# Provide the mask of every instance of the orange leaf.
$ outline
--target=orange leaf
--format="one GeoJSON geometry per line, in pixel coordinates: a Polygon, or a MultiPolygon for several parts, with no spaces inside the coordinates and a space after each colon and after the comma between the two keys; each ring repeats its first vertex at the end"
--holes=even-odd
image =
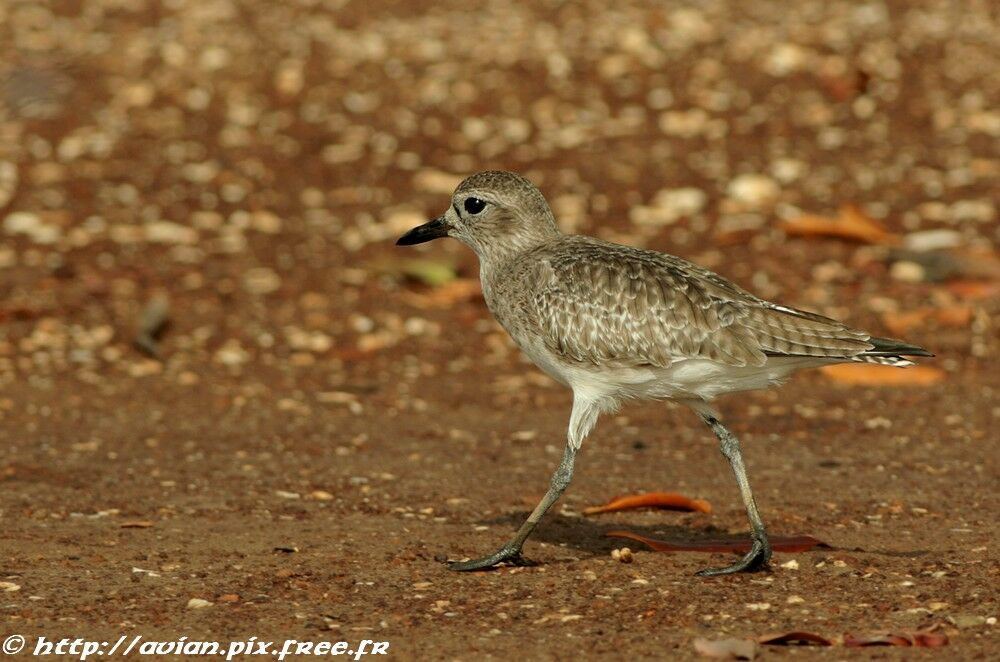
{"type": "Polygon", "coordinates": [[[945,379],[946,373],[940,369],[930,366],[921,365],[902,368],[872,364],[845,364],[828,365],[820,368],[821,372],[830,379],[844,384],[870,386],[926,386],[938,383],[945,379]]]}
{"type": "Polygon", "coordinates": [[[832,646],[834,642],[820,635],[808,632],[796,631],[783,633],[773,633],[759,636],[755,639],[758,643],[766,645],[809,645],[832,646]]]}
{"type": "Polygon", "coordinates": [[[963,299],[974,300],[989,298],[1000,294],[1000,283],[994,282],[987,282],[972,280],[958,280],[950,282],[946,286],[947,290],[953,294],[963,299]]]}
{"type": "MultiPolygon", "coordinates": [[[[699,552],[722,552],[745,553],[751,548],[751,541],[747,539],[733,540],[712,540],[675,542],[653,539],[628,531],[613,530],[606,533],[606,537],[623,538],[639,542],[648,546],[651,550],[659,552],[680,552],[684,551],[699,552]]],[[[773,551],[786,552],[805,552],[817,547],[830,547],[825,543],[810,536],[795,536],[791,537],[769,537],[773,551]]]]}
{"type": "Polygon", "coordinates": [[[154,522],[146,520],[133,520],[120,523],[120,528],[149,528],[153,526],[154,522]]]}
{"type": "Polygon", "coordinates": [[[943,326],[952,327],[963,327],[968,325],[972,319],[973,309],[969,306],[962,305],[958,306],[951,306],[939,309],[934,313],[934,319],[943,326]]]}
{"type": "Polygon", "coordinates": [[[852,204],[847,204],[840,207],[837,218],[810,214],[786,220],[784,224],[784,231],[790,236],[821,237],[831,237],[866,243],[892,245],[898,243],[899,237],[890,233],[877,221],[864,213],[860,208],[852,204]]]}
{"type": "Polygon", "coordinates": [[[676,493],[662,492],[652,492],[643,494],[620,496],[616,497],[606,504],[583,509],[583,514],[588,515],[625,510],[644,508],[653,508],[710,513],[712,508],[707,501],[699,499],[692,499],[676,493]]]}

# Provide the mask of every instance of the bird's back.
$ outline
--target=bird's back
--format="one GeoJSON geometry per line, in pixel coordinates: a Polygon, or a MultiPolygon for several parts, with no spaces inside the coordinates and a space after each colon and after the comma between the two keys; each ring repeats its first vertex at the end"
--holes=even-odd
{"type": "MultiPolygon", "coordinates": [[[[698,359],[733,367],[762,366],[772,357],[809,357],[850,361],[879,349],[868,334],[822,316],[764,301],[705,268],[671,255],[619,245],[588,237],[563,235],[526,252],[494,273],[482,273],[487,300],[500,322],[521,346],[542,344],[554,358],[572,364],[619,367],[669,367],[678,361],[698,359]]],[[[899,344],[900,351],[920,349],[899,344]]]]}

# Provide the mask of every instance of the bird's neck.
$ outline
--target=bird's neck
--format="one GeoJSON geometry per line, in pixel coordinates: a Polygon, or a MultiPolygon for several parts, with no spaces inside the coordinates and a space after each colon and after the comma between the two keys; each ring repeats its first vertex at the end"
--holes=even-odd
{"type": "Polygon", "coordinates": [[[486,272],[502,270],[506,266],[519,260],[525,255],[557,239],[563,235],[555,227],[541,229],[536,232],[518,234],[499,238],[495,241],[484,242],[474,248],[479,258],[482,270],[486,272]]]}

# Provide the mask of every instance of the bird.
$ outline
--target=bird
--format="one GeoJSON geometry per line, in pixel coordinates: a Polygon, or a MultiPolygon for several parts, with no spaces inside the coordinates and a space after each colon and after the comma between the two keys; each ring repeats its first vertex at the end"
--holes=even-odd
{"type": "Polygon", "coordinates": [[[509,171],[482,171],[463,180],[455,190],[446,213],[405,233],[395,243],[404,247],[450,236],[469,246],[478,256],[483,297],[493,316],[525,354],[548,375],[572,390],[573,398],[563,457],[552,475],[547,492],[511,539],[490,555],[448,563],[454,571],[486,570],[501,565],[533,565],[522,553],[523,545],[545,513],[562,495],[572,480],[577,453],[600,417],[633,400],[666,400],[686,405],[712,430],[735,476],[750,526],[751,548],[732,565],[701,570],[697,575],[712,576],[767,569],[773,551],[749,482],[738,438],[725,426],[713,400],[725,394],[768,388],[782,383],[798,370],[840,363],[867,363],[903,367],[914,365],[907,357],[931,357],[928,350],[902,341],[875,336],[824,316],[764,300],[709,270],[677,256],[562,232],[542,192],[527,178],[509,171]]]}

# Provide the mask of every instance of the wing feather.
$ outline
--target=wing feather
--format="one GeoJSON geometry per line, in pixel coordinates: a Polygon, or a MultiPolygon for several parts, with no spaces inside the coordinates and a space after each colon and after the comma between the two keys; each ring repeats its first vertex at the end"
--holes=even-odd
{"type": "Polygon", "coordinates": [[[607,365],[668,367],[677,360],[699,358],[734,366],[763,365],[769,355],[852,357],[872,348],[868,335],[826,317],[765,302],[706,269],[670,255],[635,249],[582,237],[535,262],[531,279],[535,293],[529,304],[549,349],[576,361],[607,365]]]}

